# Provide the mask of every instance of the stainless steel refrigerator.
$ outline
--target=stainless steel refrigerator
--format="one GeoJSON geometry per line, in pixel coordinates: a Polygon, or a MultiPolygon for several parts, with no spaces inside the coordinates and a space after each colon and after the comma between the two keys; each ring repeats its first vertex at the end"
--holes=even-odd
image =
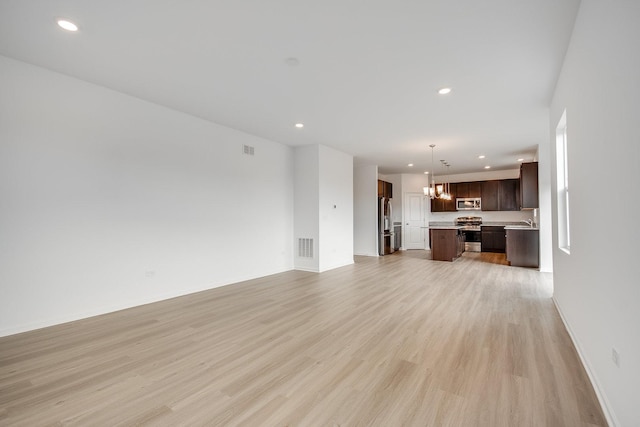
{"type": "Polygon", "coordinates": [[[394,232],[392,218],[392,212],[391,199],[383,197],[378,197],[378,251],[379,255],[384,255],[394,253],[394,232]]]}

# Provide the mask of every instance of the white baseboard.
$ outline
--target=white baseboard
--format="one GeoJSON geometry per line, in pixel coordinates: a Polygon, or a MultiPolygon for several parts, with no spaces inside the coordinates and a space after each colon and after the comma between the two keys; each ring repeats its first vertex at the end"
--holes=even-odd
{"type": "Polygon", "coordinates": [[[609,427],[616,427],[620,425],[617,420],[614,413],[610,409],[611,407],[606,396],[600,387],[595,373],[583,352],[582,348],[565,317],[555,297],[552,297],[553,302],[571,339],[577,352],[583,366],[593,387],[609,427]]]}

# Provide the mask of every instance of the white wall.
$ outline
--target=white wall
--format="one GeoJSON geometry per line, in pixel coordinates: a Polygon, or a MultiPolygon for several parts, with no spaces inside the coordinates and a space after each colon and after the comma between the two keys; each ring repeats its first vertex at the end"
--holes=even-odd
{"type": "MultiPolygon", "coordinates": [[[[550,140],[539,143],[537,156],[538,166],[538,177],[539,209],[531,211],[538,216],[532,219],[538,224],[540,229],[539,233],[540,257],[540,272],[553,272],[552,214],[552,196],[553,196],[551,175],[552,171],[552,158],[550,140]]],[[[552,127],[555,136],[555,123],[552,127]]]]}
{"type": "Polygon", "coordinates": [[[30,65],[0,56],[0,335],[5,335],[137,305],[291,269],[293,265],[293,154],[290,148],[30,65]],[[256,147],[254,157],[242,155],[243,143],[256,147]]]}
{"type": "Polygon", "coordinates": [[[354,216],[353,197],[353,157],[346,154],[322,145],[301,146],[295,149],[294,234],[296,249],[298,238],[314,238],[313,258],[299,257],[296,250],[294,263],[296,269],[320,272],[353,263],[354,235],[353,220],[354,216]]]}
{"type": "Polygon", "coordinates": [[[354,255],[377,256],[378,252],[377,240],[378,236],[377,215],[377,188],[378,168],[376,165],[354,164],[354,192],[353,196],[354,200],[354,255]]]}
{"type": "Polygon", "coordinates": [[[423,188],[428,185],[429,181],[428,175],[422,174],[402,174],[402,183],[403,193],[418,192],[423,192],[423,188]]]}
{"type": "Polygon", "coordinates": [[[353,157],[347,154],[325,146],[319,146],[319,161],[320,191],[319,195],[320,261],[319,268],[320,272],[346,265],[353,264],[354,235],[353,222],[354,215],[353,196],[353,157]]]}
{"type": "Polygon", "coordinates": [[[294,245],[295,250],[294,257],[294,265],[296,269],[319,272],[319,241],[320,237],[319,222],[319,196],[320,189],[319,176],[319,145],[314,145],[297,147],[294,151],[294,245]],[[313,257],[301,257],[298,253],[298,239],[313,239],[313,257]]]}
{"type": "MultiPolygon", "coordinates": [[[[556,200],[553,196],[554,297],[588,371],[604,403],[612,426],[640,426],[638,390],[640,383],[640,285],[637,265],[639,228],[625,217],[633,211],[628,198],[637,194],[640,181],[640,123],[638,116],[640,109],[640,56],[638,52],[640,36],[640,3],[636,1],[607,1],[583,0],[575,25],[572,38],[556,88],[550,112],[552,132],[566,107],[569,164],[571,255],[558,249],[556,200]],[[616,348],[621,356],[619,368],[612,361],[612,348],[616,348]]],[[[555,189],[555,159],[551,173],[555,189]]]]}

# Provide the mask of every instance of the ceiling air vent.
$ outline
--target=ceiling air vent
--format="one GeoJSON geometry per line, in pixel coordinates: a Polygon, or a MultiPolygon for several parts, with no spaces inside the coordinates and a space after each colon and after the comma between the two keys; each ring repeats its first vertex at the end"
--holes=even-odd
{"type": "Polygon", "coordinates": [[[254,148],[253,146],[243,145],[243,154],[253,156],[254,154],[254,148]]]}
{"type": "Polygon", "coordinates": [[[298,256],[305,258],[313,258],[313,238],[298,238],[298,256]]]}

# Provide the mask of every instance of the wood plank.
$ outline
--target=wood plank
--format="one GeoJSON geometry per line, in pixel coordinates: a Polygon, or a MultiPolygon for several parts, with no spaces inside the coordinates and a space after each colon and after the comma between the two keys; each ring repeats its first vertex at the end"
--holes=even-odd
{"type": "Polygon", "coordinates": [[[552,276],[535,270],[507,267],[504,254],[466,253],[454,263],[431,261],[428,251],[406,251],[383,257],[356,257],[356,264],[320,274],[291,271],[84,320],[7,337],[0,338],[0,425],[275,425],[409,426],[442,425],[541,426],[606,425],[602,411],[569,337],[552,302],[552,276]]]}

